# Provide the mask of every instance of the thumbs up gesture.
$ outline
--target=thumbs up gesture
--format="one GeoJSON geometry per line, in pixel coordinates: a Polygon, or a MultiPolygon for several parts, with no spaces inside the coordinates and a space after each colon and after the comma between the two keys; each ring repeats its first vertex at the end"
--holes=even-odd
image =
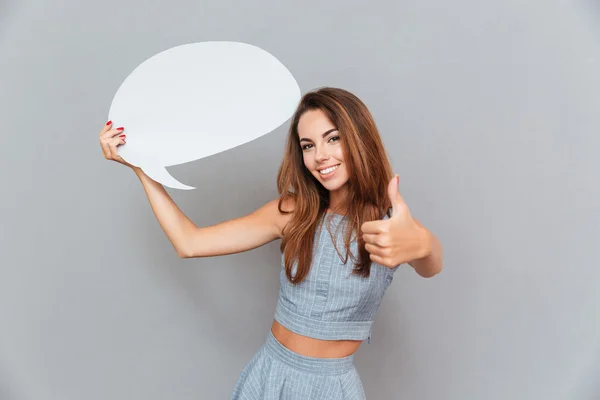
{"type": "Polygon", "coordinates": [[[398,265],[427,256],[431,251],[431,238],[428,231],[417,221],[412,218],[409,208],[400,194],[398,189],[399,183],[399,178],[397,174],[390,182],[388,186],[388,193],[392,206],[392,216],[388,219],[365,222],[361,227],[366,250],[370,253],[370,259],[378,264],[392,268],[398,265]]]}

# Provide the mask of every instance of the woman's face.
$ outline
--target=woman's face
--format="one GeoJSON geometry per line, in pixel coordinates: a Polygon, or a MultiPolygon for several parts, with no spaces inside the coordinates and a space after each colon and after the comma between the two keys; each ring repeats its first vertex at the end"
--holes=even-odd
{"type": "Polygon", "coordinates": [[[321,109],[307,111],[300,117],[298,125],[298,130],[300,145],[303,155],[304,165],[325,188],[331,192],[336,192],[344,188],[349,178],[348,171],[345,164],[343,151],[340,139],[340,133],[321,109]]]}

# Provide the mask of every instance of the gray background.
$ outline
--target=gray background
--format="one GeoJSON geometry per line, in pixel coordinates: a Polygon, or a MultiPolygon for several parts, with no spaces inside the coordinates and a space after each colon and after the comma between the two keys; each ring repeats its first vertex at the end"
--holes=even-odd
{"type": "MultiPolygon", "coordinates": [[[[271,0],[146,2],[12,1],[0,3],[0,99],[2,190],[0,296],[0,398],[5,399],[227,399],[242,368],[263,342],[271,322],[278,290],[279,241],[245,254],[208,259],[179,260],[153,216],[139,182],[129,170],[102,158],[96,134],[105,122],[112,97],[124,78],[147,57],[179,44],[209,40],[232,40],[255,44],[272,53],[291,70],[303,92],[321,85],[344,87],[359,95],[373,111],[412,213],[440,237],[445,249],[445,270],[433,279],[422,279],[407,267],[398,270],[375,322],[373,341],[360,347],[356,362],[369,399],[600,399],[600,273],[597,242],[600,236],[598,136],[600,97],[600,36],[598,3],[548,0],[487,2],[463,0],[288,2],[271,0]]],[[[246,214],[276,196],[275,182],[288,123],[266,136],[222,154],[169,169],[178,180],[200,188],[194,191],[170,191],[175,201],[197,225],[211,224],[246,214]]]]}

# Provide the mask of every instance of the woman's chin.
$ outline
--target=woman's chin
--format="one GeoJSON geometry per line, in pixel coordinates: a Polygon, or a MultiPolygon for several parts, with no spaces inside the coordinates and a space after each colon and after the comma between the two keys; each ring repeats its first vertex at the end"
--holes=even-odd
{"type": "Polygon", "coordinates": [[[332,181],[324,181],[320,180],[320,182],[324,188],[331,192],[334,192],[339,190],[343,188],[347,182],[348,181],[336,181],[338,180],[332,181]]]}

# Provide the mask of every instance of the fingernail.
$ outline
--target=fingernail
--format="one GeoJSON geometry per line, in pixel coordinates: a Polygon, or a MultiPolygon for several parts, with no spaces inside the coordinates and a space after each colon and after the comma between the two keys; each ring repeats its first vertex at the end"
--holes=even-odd
{"type": "Polygon", "coordinates": [[[123,135],[119,135],[119,137],[123,138],[127,136],[124,134],[123,135]]]}
{"type": "Polygon", "coordinates": [[[112,122],[113,121],[108,121],[106,124],[107,126],[111,124],[112,122]]]}
{"type": "Polygon", "coordinates": [[[124,127],[120,127],[116,129],[119,130],[121,131],[124,130],[124,127]]]}

